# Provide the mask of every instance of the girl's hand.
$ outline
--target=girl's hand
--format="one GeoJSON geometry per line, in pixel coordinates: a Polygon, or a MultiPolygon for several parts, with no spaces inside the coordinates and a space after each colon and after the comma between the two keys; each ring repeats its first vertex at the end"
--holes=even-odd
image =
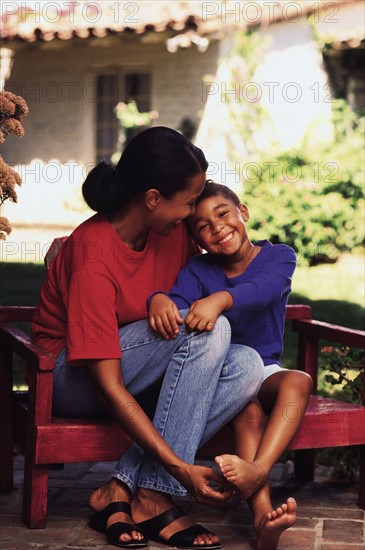
{"type": "Polygon", "coordinates": [[[208,331],[212,331],[218,317],[223,311],[231,308],[233,304],[233,300],[230,293],[226,291],[221,291],[212,294],[205,298],[198,300],[191,305],[188,315],[186,316],[185,323],[187,327],[191,330],[208,331]]]}
{"type": "Polygon", "coordinates": [[[149,313],[149,323],[152,329],[153,330],[159,333],[166,339],[175,338],[179,332],[179,328],[178,325],[183,323],[183,320],[175,303],[166,295],[162,293],[157,293],[152,298],[150,302],[149,313]]]}

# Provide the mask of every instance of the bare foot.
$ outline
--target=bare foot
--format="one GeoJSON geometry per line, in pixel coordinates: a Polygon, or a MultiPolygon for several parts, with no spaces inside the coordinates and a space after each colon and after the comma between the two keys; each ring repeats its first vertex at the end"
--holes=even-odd
{"type": "Polygon", "coordinates": [[[288,498],[286,503],[283,504],[275,510],[268,513],[263,517],[257,530],[257,550],[276,550],[281,534],[295,523],[296,519],[297,504],[294,498],[288,498]]]}
{"type": "Polygon", "coordinates": [[[220,468],[222,473],[226,479],[236,487],[243,499],[248,499],[250,496],[261,488],[267,480],[268,476],[261,467],[254,463],[250,463],[239,457],[236,455],[224,454],[214,458],[220,468]]]}
{"type": "MultiPolygon", "coordinates": [[[[121,482],[120,482],[114,478],[106,484],[94,491],[89,498],[89,505],[93,511],[98,512],[104,509],[110,503],[119,501],[130,503],[131,501],[131,495],[129,489],[121,482]]],[[[131,518],[128,514],[122,512],[118,512],[111,515],[107,522],[107,529],[113,524],[117,522],[124,522],[133,525],[131,518]]],[[[131,532],[131,534],[123,533],[120,537],[121,542],[128,542],[131,540],[143,540],[143,535],[137,530],[131,532]]]]}
{"type": "MultiPolygon", "coordinates": [[[[133,499],[132,504],[132,514],[134,522],[138,524],[143,521],[150,519],[170,509],[174,506],[174,502],[167,494],[161,493],[151,490],[140,488],[133,499]]],[[[179,531],[195,525],[186,515],[177,519],[163,529],[158,535],[166,540],[179,531]]],[[[194,540],[195,546],[210,544],[215,544],[219,543],[219,539],[216,535],[210,534],[203,534],[197,536],[194,540]]]]}

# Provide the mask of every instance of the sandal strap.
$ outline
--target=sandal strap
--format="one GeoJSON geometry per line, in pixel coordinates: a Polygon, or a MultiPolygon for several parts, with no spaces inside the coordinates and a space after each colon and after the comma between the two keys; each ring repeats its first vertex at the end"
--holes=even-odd
{"type": "Polygon", "coordinates": [[[131,524],[123,522],[115,522],[108,528],[107,532],[108,538],[113,538],[113,537],[117,538],[121,537],[119,536],[124,533],[131,534],[132,531],[137,531],[141,533],[141,534],[145,536],[144,532],[143,531],[140,527],[133,524],[131,524]]]}
{"type": "Polygon", "coordinates": [[[123,512],[129,515],[131,515],[131,505],[127,502],[121,501],[117,501],[111,503],[104,508],[103,511],[106,515],[107,513],[109,518],[112,514],[119,512],[123,512]]]}
{"type": "MultiPolygon", "coordinates": [[[[171,545],[180,546],[185,546],[189,547],[193,546],[193,542],[196,537],[203,534],[213,534],[198,523],[187,528],[177,532],[168,539],[168,543],[171,545]]],[[[200,545],[196,545],[198,549],[200,545]]]]}
{"type": "Polygon", "coordinates": [[[94,529],[100,532],[106,533],[106,528],[107,522],[110,516],[118,512],[122,512],[127,514],[131,517],[131,507],[128,502],[120,501],[115,501],[106,506],[103,510],[94,513],[90,518],[90,526],[94,529]]]}
{"type": "Polygon", "coordinates": [[[138,526],[131,524],[123,522],[116,522],[111,525],[107,530],[107,543],[115,545],[113,544],[119,543],[118,546],[128,546],[134,544],[147,544],[148,540],[145,535],[143,531],[138,526]],[[137,531],[141,533],[144,538],[139,541],[134,541],[132,540],[124,543],[120,543],[120,535],[126,533],[130,535],[133,531],[137,531]]]}
{"type": "Polygon", "coordinates": [[[138,523],[137,527],[145,528],[147,533],[151,530],[156,533],[160,533],[165,527],[169,525],[174,521],[179,518],[186,515],[184,511],[178,506],[175,506],[170,509],[166,511],[159,515],[147,520],[138,523]]]}

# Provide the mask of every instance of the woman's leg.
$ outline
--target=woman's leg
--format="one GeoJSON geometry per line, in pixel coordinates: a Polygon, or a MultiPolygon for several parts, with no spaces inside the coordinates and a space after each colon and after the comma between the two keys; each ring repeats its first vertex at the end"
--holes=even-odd
{"type": "MultiPolygon", "coordinates": [[[[226,318],[220,318],[215,333],[187,333],[182,326],[179,335],[175,340],[162,340],[146,326],[139,324],[120,332],[124,381],[130,392],[138,395],[146,386],[146,379],[154,380],[159,378],[162,370],[166,371],[160,393],[154,420],[154,425],[177,454],[187,461],[195,455],[193,441],[200,441],[204,425],[221,371],[230,340],[230,327],[226,318]]],[[[118,500],[130,501],[130,493],[135,491],[140,475],[141,466],[144,471],[143,478],[148,488],[140,490],[138,503],[133,503],[133,520],[142,521],[170,509],[173,505],[167,494],[186,494],[185,489],[157,463],[144,455],[143,450],[136,445],[132,445],[121,458],[115,468],[113,480],[92,495],[90,503],[95,510],[101,510],[111,502],[118,500]]],[[[174,533],[194,524],[185,516],[170,525],[161,535],[168,538],[174,533]]],[[[195,544],[207,544],[217,542],[217,536],[204,534],[195,538],[195,544]]],[[[116,522],[125,520],[121,514],[114,514],[109,517],[108,526],[116,522]]]]}
{"type": "MultiPolygon", "coordinates": [[[[143,335],[142,340],[147,343],[143,352],[144,356],[148,355],[148,360],[143,359],[145,370],[141,366],[141,360],[134,344],[135,334],[122,335],[121,339],[123,372],[125,383],[129,391],[135,395],[143,388],[141,379],[153,372],[161,369],[161,364],[167,356],[167,362],[164,367],[165,372],[153,421],[154,426],[178,456],[188,463],[192,463],[204,429],[230,343],[230,326],[225,317],[219,317],[216,330],[210,333],[187,332],[185,326],[181,326],[179,336],[173,340],[162,340],[161,345],[154,343],[148,352],[148,339],[143,335]],[[167,348],[171,348],[171,353],[166,354],[167,348]]],[[[157,462],[147,457],[139,446],[133,445],[122,456],[115,468],[113,476],[128,485],[133,494],[138,486],[173,495],[182,496],[186,494],[186,489],[157,462]]],[[[157,336],[151,331],[153,337],[157,336]]]]}
{"type": "MultiPolygon", "coordinates": [[[[230,327],[228,321],[222,317],[217,324],[221,332],[209,333],[187,333],[182,326],[177,339],[165,341],[150,329],[146,321],[134,323],[120,330],[120,341],[123,352],[122,365],[124,382],[131,393],[137,395],[142,391],[154,384],[161,376],[165,375],[164,385],[159,399],[160,409],[156,423],[162,434],[167,431],[175,436],[175,442],[179,444],[182,437],[184,447],[188,447],[190,435],[199,442],[204,425],[200,426],[210,405],[211,397],[209,393],[213,394],[218,380],[230,341],[230,327]],[[200,416],[192,421],[194,410],[200,416]]],[[[59,414],[71,414],[75,416],[83,416],[96,415],[103,411],[85,368],[76,366],[70,367],[64,364],[62,354],[58,362],[55,387],[55,407],[59,414]]],[[[119,470],[117,465],[115,478],[93,493],[90,498],[90,505],[94,511],[99,512],[109,504],[116,501],[130,502],[132,493],[136,488],[144,451],[134,444],[121,459],[122,464],[119,470]]],[[[155,475],[157,490],[164,488],[169,492],[186,493],[176,480],[163,471],[165,480],[161,482],[155,475]]],[[[125,515],[119,512],[111,515],[107,522],[107,527],[118,521],[126,522],[130,521],[125,515]]],[[[128,541],[131,537],[126,533],[121,536],[121,540],[128,541]]],[[[131,534],[136,540],[140,535],[137,531],[131,534]]],[[[189,526],[180,520],[180,529],[189,526]]],[[[208,542],[209,536],[198,539],[208,542]]],[[[171,501],[164,504],[171,508],[171,501]]],[[[170,445],[174,448],[174,441],[169,441],[170,445]]],[[[193,453],[189,449],[187,457],[193,453]]],[[[159,493],[155,493],[156,501],[159,493]]],[[[213,542],[218,538],[213,536],[213,542]]]]}

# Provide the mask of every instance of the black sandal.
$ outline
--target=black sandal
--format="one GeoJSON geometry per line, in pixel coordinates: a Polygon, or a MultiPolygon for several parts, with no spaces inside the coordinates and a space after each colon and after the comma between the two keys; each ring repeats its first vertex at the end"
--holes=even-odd
{"type": "Polygon", "coordinates": [[[118,512],[123,512],[131,516],[131,508],[129,503],[125,502],[112,502],[102,510],[93,514],[90,518],[89,526],[93,529],[101,533],[106,534],[107,543],[113,545],[123,548],[140,548],[148,546],[148,540],[145,536],[140,540],[121,541],[120,536],[124,533],[131,534],[132,531],[136,531],[140,532],[144,535],[141,529],[135,525],[123,522],[116,522],[107,529],[107,522],[110,516],[118,512]]]}
{"type": "Polygon", "coordinates": [[[174,507],[163,513],[150,519],[136,524],[137,527],[142,529],[142,532],[146,533],[150,540],[170,546],[182,549],[189,549],[194,550],[198,549],[207,550],[217,550],[221,548],[221,543],[204,544],[202,545],[193,543],[194,539],[199,535],[206,534],[213,534],[202,526],[197,524],[182,530],[174,534],[167,540],[159,536],[159,533],[167,526],[177,519],[185,515],[185,512],[177,506],[174,507]]]}

